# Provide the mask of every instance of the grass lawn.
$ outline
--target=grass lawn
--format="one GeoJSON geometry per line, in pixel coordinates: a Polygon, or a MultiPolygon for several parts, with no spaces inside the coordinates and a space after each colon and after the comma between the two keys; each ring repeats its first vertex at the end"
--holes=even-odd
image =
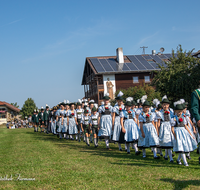
{"type": "MultiPolygon", "coordinates": [[[[172,164],[162,158],[159,160],[153,160],[153,154],[147,149],[147,158],[143,159],[141,155],[135,157],[133,149],[130,156],[127,153],[118,151],[117,145],[111,144],[111,151],[106,151],[104,141],[100,142],[99,147],[95,149],[93,146],[88,147],[82,142],[73,141],[62,139],[61,141],[51,134],[38,133],[34,133],[32,129],[7,129],[5,126],[0,128],[0,179],[7,175],[7,179],[12,175],[13,180],[9,181],[4,181],[0,180],[0,189],[48,189],[46,190],[55,189],[177,189],[200,189],[200,167],[198,163],[198,159],[199,155],[195,153],[191,153],[192,160],[188,161],[190,167],[180,166],[175,163],[172,164]],[[20,178],[35,178],[35,181],[16,180],[20,173],[20,178]]],[[[178,159],[176,154],[174,160],[178,159]]]]}

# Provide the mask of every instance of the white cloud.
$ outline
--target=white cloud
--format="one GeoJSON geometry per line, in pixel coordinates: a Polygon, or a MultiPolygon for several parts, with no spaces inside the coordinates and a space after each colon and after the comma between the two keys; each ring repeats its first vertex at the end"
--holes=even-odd
{"type": "Polygon", "coordinates": [[[146,43],[154,38],[159,32],[158,30],[156,33],[155,31],[155,33],[144,38],[138,42],[138,45],[146,45],[143,43],[146,43]]]}

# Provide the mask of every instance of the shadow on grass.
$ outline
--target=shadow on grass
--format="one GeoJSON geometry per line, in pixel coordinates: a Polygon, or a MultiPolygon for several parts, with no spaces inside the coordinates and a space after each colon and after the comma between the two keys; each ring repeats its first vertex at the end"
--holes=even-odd
{"type": "Polygon", "coordinates": [[[200,186],[200,180],[176,180],[168,178],[164,178],[166,179],[160,179],[161,181],[168,182],[174,184],[174,190],[181,190],[188,187],[190,185],[196,186],[200,186]]]}
{"type": "MultiPolygon", "coordinates": [[[[111,162],[111,164],[123,165],[144,166],[161,167],[180,168],[188,170],[187,169],[189,168],[182,166],[176,164],[176,158],[174,158],[174,163],[169,163],[169,161],[163,160],[165,159],[161,157],[160,159],[156,160],[153,157],[153,153],[151,153],[150,149],[148,150],[147,148],[147,157],[143,158],[141,153],[139,156],[135,156],[135,151],[131,149],[131,154],[127,155],[127,154],[124,150],[123,152],[119,151],[118,146],[112,143],[110,143],[111,151],[107,150],[107,149],[102,147],[102,144],[105,148],[105,142],[103,141],[99,141],[100,146],[98,148],[94,148],[94,145],[92,144],[88,147],[82,140],[80,143],[74,140],[59,139],[56,135],[50,134],[46,134],[38,132],[34,133],[35,132],[28,132],[28,131],[25,133],[32,135],[35,139],[39,140],[50,141],[54,142],[55,144],[61,147],[66,147],[74,150],[78,150],[80,152],[86,153],[97,156],[101,156],[111,158],[119,158],[121,162],[111,162]]],[[[189,164],[196,165],[198,166],[196,161],[189,161],[189,164]]],[[[193,169],[199,169],[199,167],[193,167],[193,169]]]]}

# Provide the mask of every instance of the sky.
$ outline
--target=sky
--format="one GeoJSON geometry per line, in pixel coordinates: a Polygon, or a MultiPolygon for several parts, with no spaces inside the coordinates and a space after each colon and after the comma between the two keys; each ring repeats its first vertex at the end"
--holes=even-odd
{"type": "Polygon", "coordinates": [[[39,108],[47,104],[52,107],[65,99],[71,102],[76,101],[80,98],[84,97],[84,89],[81,85],[83,71],[86,57],[103,56],[115,56],[117,47],[122,47],[125,55],[137,55],[142,54],[141,46],[148,46],[145,53],[150,54],[153,49],[158,52],[161,47],[165,48],[165,53],[171,53],[172,49],[176,50],[177,46],[181,44],[183,49],[187,51],[195,48],[194,52],[200,50],[200,25],[199,21],[200,15],[200,0],[194,0],[190,1],[182,0],[169,0],[165,1],[153,0],[102,0],[100,1],[94,0],[5,0],[0,0],[0,75],[1,79],[0,92],[0,101],[5,101],[9,103],[17,102],[21,109],[27,98],[32,98],[39,108]]]}

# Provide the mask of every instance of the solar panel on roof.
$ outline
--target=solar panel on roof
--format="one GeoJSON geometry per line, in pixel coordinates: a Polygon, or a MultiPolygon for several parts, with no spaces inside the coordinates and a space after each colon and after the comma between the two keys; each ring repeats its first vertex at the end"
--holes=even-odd
{"type": "Polygon", "coordinates": [[[106,59],[99,59],[99,60],[104,68],[106,72],[112,72],[113,70],[109,64],[106,59]]]}
{"type": "Polygon", "coordinates": [[[127,56],[131,61],[132,62],[134,63],[139,70],[146,70],[146,69],[137,58],[133,55],[129,56],[127,56]]]}
{"type": "Polygon", "coordinates": [[[105,72],[105,70],[102,66],[98,59],[96,58],[92,58],[90,59],[93,65],[97,71],[98,72],[105,72]]]}
{"type": "Polygon", "coordinates": [[[131,71],[138,71],[139,69],[133,64],[135,63],[126,63],[128,67],[129,67],[131,71]]]}
{"type": "Polygon", "coordinates": [[[111,59],[107,59],[107,60],[113,69],[114,71],[118,71],[118,64],[115,59],[109,58],[111,59]]]}
{"type": "Polygon", "coordinates": [[[166,66],[166,64],[164,62],[159,56],[155,55],[151,55],[152,59],[154,59],[156,62],[157,63],[161,65],[166,66]]]}
{"type": "Polygon", "coordinates": [[[149,62],[155,69],[159,69],[158,65],[156,65],[158,64],[152,61],[150,62],[149,62]]]}
{"type": "Polygon", "coordinates": [[[166,57],[165,54],[160,54],[162,55],[157,55],[162,59],[168,59],[167,55],[166,57]]]}
{"type": "Polygon", "coordinates": [[[143,58],[144,57],[140,55],[136,55],[136,56],[139,60],[144,66],[146,69],[151,70],[155,69],[155,68],[151,66],[148,62],[149,61],[147,61],[143,58]]]}
{"type": "Polygon", "coordinates": [[[168,59],[172,57],[172,54],[166,54],[164,55],[168,57],[168,59]]]}
{"type": "Polygon", "coordinates": [[[125,62],[123,65],[123,66],[122,70],[125,71],[130,71],[130,70],[126,64],[125,62]]]}
{"type": "Polygon", "coordinates": [[[142,57],[146,60],[153,59],[148,55],[142,57]]]}

